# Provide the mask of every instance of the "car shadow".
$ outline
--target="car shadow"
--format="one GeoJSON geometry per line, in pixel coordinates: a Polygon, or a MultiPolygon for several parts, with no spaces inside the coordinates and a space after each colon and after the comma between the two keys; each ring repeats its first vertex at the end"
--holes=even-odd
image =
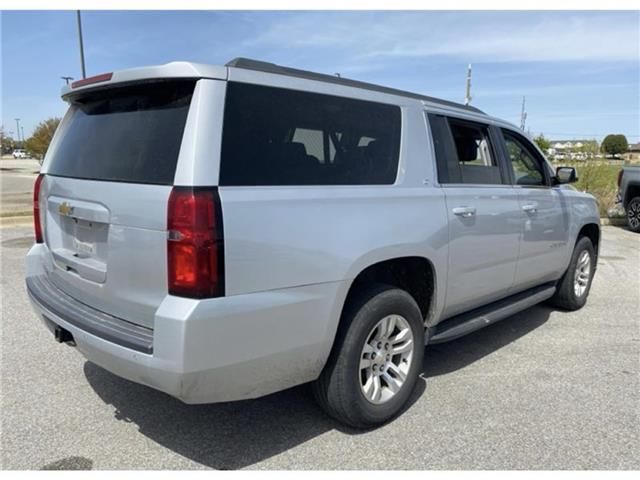
{"type": "Polygon", "coordinates": [[[444,343],[431,345],[425,350],[425,354],[423,374],[425,378],[433,377],[457,371],[513,342],[547,322],[551,313],[554,309],[544,304],[540,304],[525,310],[506,319],[455,340],[444,343]]]}
{"type": "MultiPolygon", "coordinates": [[[[345,427],[324,414],[314,401],[309,386],[304,385],[253,400],[203,405],[188,405],[163,393],[118,377],[90,362],[84,362],[84,373],[90,385],[100,398],[115,409],[115,419],[136,424],[140,433],[161,445],[200,464],[217,469],[236,469],[249,466],[284,452],[313,438],[335,429],[350,435],[362,434],[366,431],[345,427]]],[[[426,388],[425,378],[456,371],[525,335],[545,322],[551,310],[546,307],[534,307],[526,311],[468,336],[451,342],[430,346],[425,353],[424,369],[405,411],[421,398],[426,388]]],[[[157,465],[156,469],[162,469],[164,465],[157,465]]]]}

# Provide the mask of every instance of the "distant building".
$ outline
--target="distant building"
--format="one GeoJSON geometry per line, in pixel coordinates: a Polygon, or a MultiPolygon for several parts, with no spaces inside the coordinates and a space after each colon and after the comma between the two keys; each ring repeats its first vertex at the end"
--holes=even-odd
{"type": "Polygon", "coordinates": [[[598,157],[599,145],[596,140],[556,140],[550,142],[550,147],[547,152],[552,159],[563,160],[586,160],[591,158],[598,157]]]}

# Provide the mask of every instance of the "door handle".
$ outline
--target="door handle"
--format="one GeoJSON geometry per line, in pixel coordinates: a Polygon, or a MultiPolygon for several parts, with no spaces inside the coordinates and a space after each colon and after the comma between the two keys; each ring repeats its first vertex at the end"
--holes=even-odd
{"type": "Polygon", "coordinates": [[[537,204],[526,204],[522,206],[522,210],[526,212],[526,213],[533,214],[537,213],[537,204]]]}
{"type": "Polygon", "coordinates": [[[452,209],[452,210],[455,215],[467,218],[474,216],[476,213],[476,208],[474,207],[470,207],[464,206],[462,207],[456,207],[452,209]]]}

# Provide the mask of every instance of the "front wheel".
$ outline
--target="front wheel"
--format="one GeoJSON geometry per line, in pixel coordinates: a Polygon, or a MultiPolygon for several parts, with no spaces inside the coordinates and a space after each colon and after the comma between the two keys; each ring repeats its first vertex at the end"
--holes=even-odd
{"type": "Polygon", "coordinates": [[[640,233],[640,196],[639,196],[631,199],[631,200],[627,206],[626,211],[627,221],[629,229],[636,233],[640,233]]]}
{"type": "Polygon", "coordinates": [[[414,299],[405,291],[385,285],[377,285],[352,299],[346,307],[334,349],[320,377],[314,384],[314,393],[319,403],[328,414],[341,422],[357,428],[366,428],[388,421],[400,412],[413,391],[422,365],[424,349],[424,327],[420,310],[414,299]]]}
{"type": "Polygon", "coordinates": [[[568,269],[558,284],[556,292],[551,301],[553,305],[568,310],[577,310],[581,308],[585,305],[595,271],[595,251],[592,243],[590,239],[586,237],[580,237],[576,243],[568,269]]]}

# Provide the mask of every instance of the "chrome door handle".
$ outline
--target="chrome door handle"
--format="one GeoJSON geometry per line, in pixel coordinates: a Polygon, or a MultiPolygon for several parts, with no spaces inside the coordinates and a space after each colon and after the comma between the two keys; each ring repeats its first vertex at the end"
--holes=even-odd
{"type": "Polygon", "coordinates": [[[527,213],[533,214],[537,213],[537,205],[535,204],[527,204],[522,206],[522,210],[526,212],[527,213]]]}
{"type": "Polygon", "coordinates": [[[474,207],[470,207],[465,206],[461,207],[456,207],[452,209],[453,213],[458,216],[460,216],[466,218],[474,216],[476,213],[476,208],[474,207]]]}

